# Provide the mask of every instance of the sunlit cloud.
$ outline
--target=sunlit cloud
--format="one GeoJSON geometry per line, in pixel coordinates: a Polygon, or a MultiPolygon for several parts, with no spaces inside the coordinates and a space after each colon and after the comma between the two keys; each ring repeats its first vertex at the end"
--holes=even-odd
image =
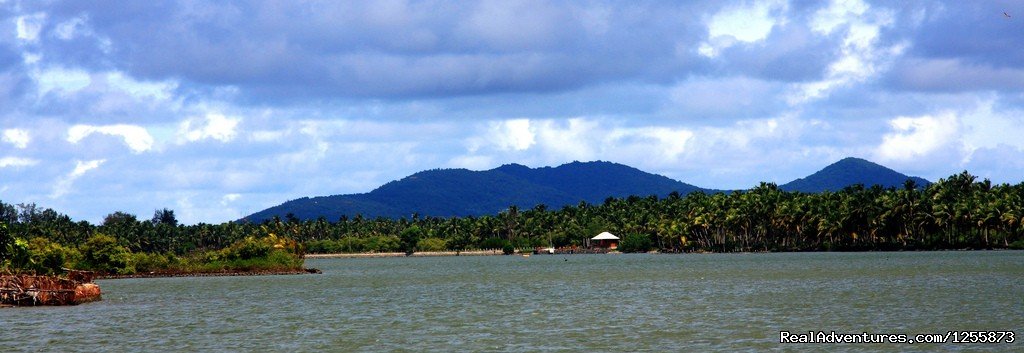
{"type": "Polygon", "coordinates": [[[892,132],[885,135],[881,144],[877,150],[878,156],[884,161],[902,161],[925,156],[943,147],[955,142],[961,125],[957,117],[951,111],[935,115],[929,115],[917,117],[898,117],[889,121],[892,132]]]}
{"type": "Polygon", "coordinates": [[[228,142],[234,139],[236,135],[236,129],[242,118],[230,117],[217,113],[207,113],[205,117],[188,119],[181,123],[179,131],[179,136],[186,142],[193,142],[208,139],[216,140],[222,142],[228,142]]]}
{"type": "Polygon", "coordinates": [[[0,160],[0,168],[5,168],[12,167],[12,168],[33,166],[39,164],[39,160],[17,157],[2,157],[0,160]]]}
{"type": "Polygon", "coordinates": [[[10,144],[19,149],[25,149],[28,145],[31,140],[31,138],[28,131],[21,129],[6,129],[2,131],[2,138],[0,138],[2,141],[10,144]]]}
{"type": "Polygon", "coordinates": [[[531,128],[529,119],[514,119],[492,124],[493,136],[493,142],[500,148],[504,150],[511,150],[520,151],[528,149],[535,144],[535,135],[531,128]]]}
{"type": "Polygon", "coordinates": [[[26,42],[32,43],[37,41],[47,16],[45,13],[35,13],[33,14],[20,16],[15,20],[16,26],[16,34],[17,38],[26,42]]]}
{"type": "Polygon", "coordinates": [[[67,137],[67,141],[73,144],[76,144],[93,134],[101,134],[121,137],[126,145],[136,154],[142,153],[151,150],[154,144],[154,139],[145,128],[140,126],[124,124],[96,126],[88,125],[74,125],[68,129],[67,137]]]}
{"type": "Polygon", "coordinates": [[[718,56],[719,52],[738,43],[752,43],[764,40],[771,33],[772,28],[785,19],[776,18],[772,13],[785,11],[787,5],[785,1],[762,1],[764,2],[745,3],[738,6],[726,8],[712,16],[707,25],[708,31],[708,40],[700,44],[698,51],[701,55],[711,58],[718,56]]]}

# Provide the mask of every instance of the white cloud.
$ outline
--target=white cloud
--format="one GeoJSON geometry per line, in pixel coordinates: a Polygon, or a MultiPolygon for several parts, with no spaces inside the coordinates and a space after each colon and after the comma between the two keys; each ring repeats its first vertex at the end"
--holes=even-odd
{"type": "Polygon", "coordinates": [[[74,92],[82,89],[88,86],[92,82],[89,73],[81,70],[69,69],[54,67],[38,73],[34,77],[37,84],[39,95],[44,95],[49,92],[53,91],[74,92]]]}
{"type": "Polygon", "coordinates": [[[127,146],[136,154],[148,151],[153,148],[154,140],[145,128],[139,126],[123,124],[99,126],[85,125],[73,125],[68,131],[67,141],[73,144],[77,143],[94,133],[116,136],[122,137],[127,146]]]}
{"type": "Polygon", "coordinates": [[[833,0],[829,6],[818,11],[811,23],[811,28],[816,31],[827,35],[843,25],[858,17],[862,17],[869,9],[869,5],[860,0],[833,0]]]}
{"type": "Polygon", "coordinates": [[[981,102],[975,110],[960,114],[960,119],[963,126],[963,144],[969,155],[965,158],[969,160],[975,151],[982,149],[995,149],[1002,145],[1011,146],[1019,150],[1024,150],[1024,139],[1020,138],[1024,135],[1024,111],[1016,109],[1010,109],[999,111],[994,110],[995,100],[989,99],[981,102]]]}
{"type": "Polygon", "coordinates": [[[107,84],[112,87],[120,90],[138,98],[151,98],[159,100],[167,100],[173,97],[174,91],[178,86],[178,82],[171,80],[156,82],[142,81],[138,81],[120,72],[111,72],[106,75],[107,84]]]}
{"type": "Polygon", "coordinates": [[[774,27],[785,19],[776,18],[772,12],[786,11],[787,3],[783,1],[769,1],[728,8],[721,11],[712,16],[707,25],[708,31],[708,40],[699,45],[698,52],[707,57],[716,57],[719,52],[739,42],[752,43],[763,40],[768,37],[774,27]]]}
{"type": "Polygon", "coordinates": [[[16,20],[16,32],[17,38],[29,43],[33,43],[37,41],[43,26],[46,19],[46,13],[34,13],[36,14],[20,16],[16,20]]]}
{"type": "Polygon", "coordinates": [[[237,193],[232,193],[228,194],[225,194],[221,199],[221,205],[225,207],[241,198],[241,195],[237,193]]]}
{"type": "Polygon", "coordinates": [[[223,142],[228,142],[234,139],[236,135],[236,129],[242,118],[230,117],[216,113],[209,113],[203,118],[195,118],[186,120],[180,124],[179,135],[184,142],[194,142],[206,139],[211,139],[223,142]]]}
{"type": "Polygon", "coordinates": [[[531,129],[531,123],[529,119],[515,119],[498,122],[492,124],[492,140],[501,150],[509,150],[522,151],[528,149],[536,143],[534,133],[531,129]]]}
{"type": "Polygon", "coordinates": [[[602,145],[609,149],[606,153],[610,155],[619,155],[618,158],[647,161],[653,159],[660,163],[673,163],[678,162],[680,157],[686,152],[687,143],[694,137],[694,133],[688,129],[661,127],[645,127],[641,128],[624,128],[612,129],[604,140],[602,145]]]}
{"type": "Polygon", "coordinates": [[[99,160],[81,161],[76,161],[76,166],[70,173],[56,181],[52,192],[50,198],[55,199],[59,198],[69,193],[74,182],[86,173],[98,167],[105,162],[104,158],[99,160]]]}
{"type": "Polygon", "coordinates": [[[0,168],[13,167],[22,167],[33,166],[39,163],[39,161],[32,159],[15,157],[4,157],[0,159],[0,168]]]}
{"type": "Polygon", "coordinates": [[[572,118],[566,122],[547,120],[539,123],[537,129],[537,138],[544,152],[538,154],[543,155],[545,164],[557,161],[561,162],[575,160],[585,161],[594,159],[600,139],[597,134],[601,127],[597,121],[590,120],[583,118],[572,118]]]}
{"type": "Polygon", "coordinates": [[[25,130],[19,129],[4,129],[2,136],[2,141],[12,144],[15,148],[23,149],[27,148],[28,145],[31,140],[29,133],[25,130]]]}
{"type": "Polygon", "coordinates": [[[876,149],[876,154],[882,161],[905,161],[930,154],[943,148],[955,145],[960,127],[959,120],[951,111],[937,115],[928,115],[917,117],[900,117],[890,120],[889,124],[893,131],[885,135],[882,144],[876,149]]]}

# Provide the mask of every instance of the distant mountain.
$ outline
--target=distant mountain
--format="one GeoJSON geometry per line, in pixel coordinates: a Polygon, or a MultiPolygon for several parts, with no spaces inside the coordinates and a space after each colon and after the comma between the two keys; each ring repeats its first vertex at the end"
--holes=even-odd
{"type": "Polygon", "coordinates": [[[523,208],[531,208],[542,203],[552,210],[581,202],[600,203],[609,197],[617,197],[657,195],[663,197],[674,191],[684,194],[703,189],[662,176],[648,173],[625,165],[600,162],[575,162],[556,167],[531,168],[513,163],[485,171],[472,171],[464,169],[431,170],[417,173],[397,181],[393,181],[365,194],[339,195],[296,199],[247,216],[242,220],[257,222],[277,216],[282,217],[290,213],[301,219],[313,219],[323,216],[333,221],[342,215],[375,218],[379,216],[391,218],[410,217],[414,212],[424,216],[448,217],[455,216],[474,216],[495,214],[513,205],[523,208]]]}
{"type": "Polygon", "coordinates": [[[884,187],[902,187],[907,179],[913,180],[921,188],[932,183],[922,178],[908,176],[872,162],[862,159],[849,157],[841,160],[809,176],[781,185],[780,188],[787,191],[797,191],[811,193],[827,191],[837,191],[854,184],[862,184],[866,186],[880,185],[884,187]]]}
{"type": "MultiPolygon", "coordinates": [[[[616,163],[598,162],[575,162],[556,167],[530,168],[515,163],[484,171],[472,171],[464,169],[442,169],[419,172],[400,180],[390,182],[369,193],[315,197],[292,200],[245,217],[243,221],[259,222],[276,216],[283,217],[290,213],[300,219],[315,219],[322,216],[333,222],[343,215],[350,217],[361,215],[366,218],[386,217],[391,218],[409,217],[414,214],[439,217],[492,215],[515,205],[521,208],[532,208],[543,203],[551,210],[583,201],[594,204],[602,202],[609,197],[645,196],[654,195],[663,197],[675,191],[685,195],[695,191],[716,192],[616,163]]],[[[902,187],[905,180],[911,179],[921,186],[929,185],[928,180],[904,175],[882,166],[862,159],[845,158],[811,175],[780,186],[783,190],[808,192],[837,191],[854,184],[877,185],[888,187],[902,187]]]]}

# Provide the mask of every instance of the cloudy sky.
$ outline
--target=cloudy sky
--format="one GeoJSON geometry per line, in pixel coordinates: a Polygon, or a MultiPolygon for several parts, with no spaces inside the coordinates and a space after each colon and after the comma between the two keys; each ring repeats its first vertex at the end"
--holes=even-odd
{"type": "Polygon", "coordinates": [[[536,167],[595,160],[615,161],[707,188],[748,188],[760,181],[788,182],[850,155],[933,180],[965,170],[1000,183],[1024,182],[1024,3],[1017,1],[538,1],[286,1],[274,2],[180,1],[80,2],[0,0],[0,200],[9,203],[35,203],[94,223],[118,209],[147,218],[158,208],[172,208],[183,223],[228,221],[297,197],[363,192],[421,170],[437,168],[490,169],[510,162],[536,167]]]}

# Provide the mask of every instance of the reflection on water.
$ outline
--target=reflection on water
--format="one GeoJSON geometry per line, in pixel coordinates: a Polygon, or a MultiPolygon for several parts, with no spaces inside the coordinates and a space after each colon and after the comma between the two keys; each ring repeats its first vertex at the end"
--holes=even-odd
{"type": "Polygon", "coordinates": [[[848,333],[944,333],[948,330],[1016,330],[1019,340],[1024,340],[1024,251],[985,252],[813,253],[753,254],[514,256],[424,258],[308,259],[307,266],[322,269],[323,275],[133,279],[100,281],[105,301],[73,307],[0,309],[0,351],[328,351],[492,351],[515,352],[556,351],[672,351],[797,349],[838,351],[957,350],[1021,351],[1021,343],[993,345],[779,345],[779,331],[821,330],[848,333]]]}

